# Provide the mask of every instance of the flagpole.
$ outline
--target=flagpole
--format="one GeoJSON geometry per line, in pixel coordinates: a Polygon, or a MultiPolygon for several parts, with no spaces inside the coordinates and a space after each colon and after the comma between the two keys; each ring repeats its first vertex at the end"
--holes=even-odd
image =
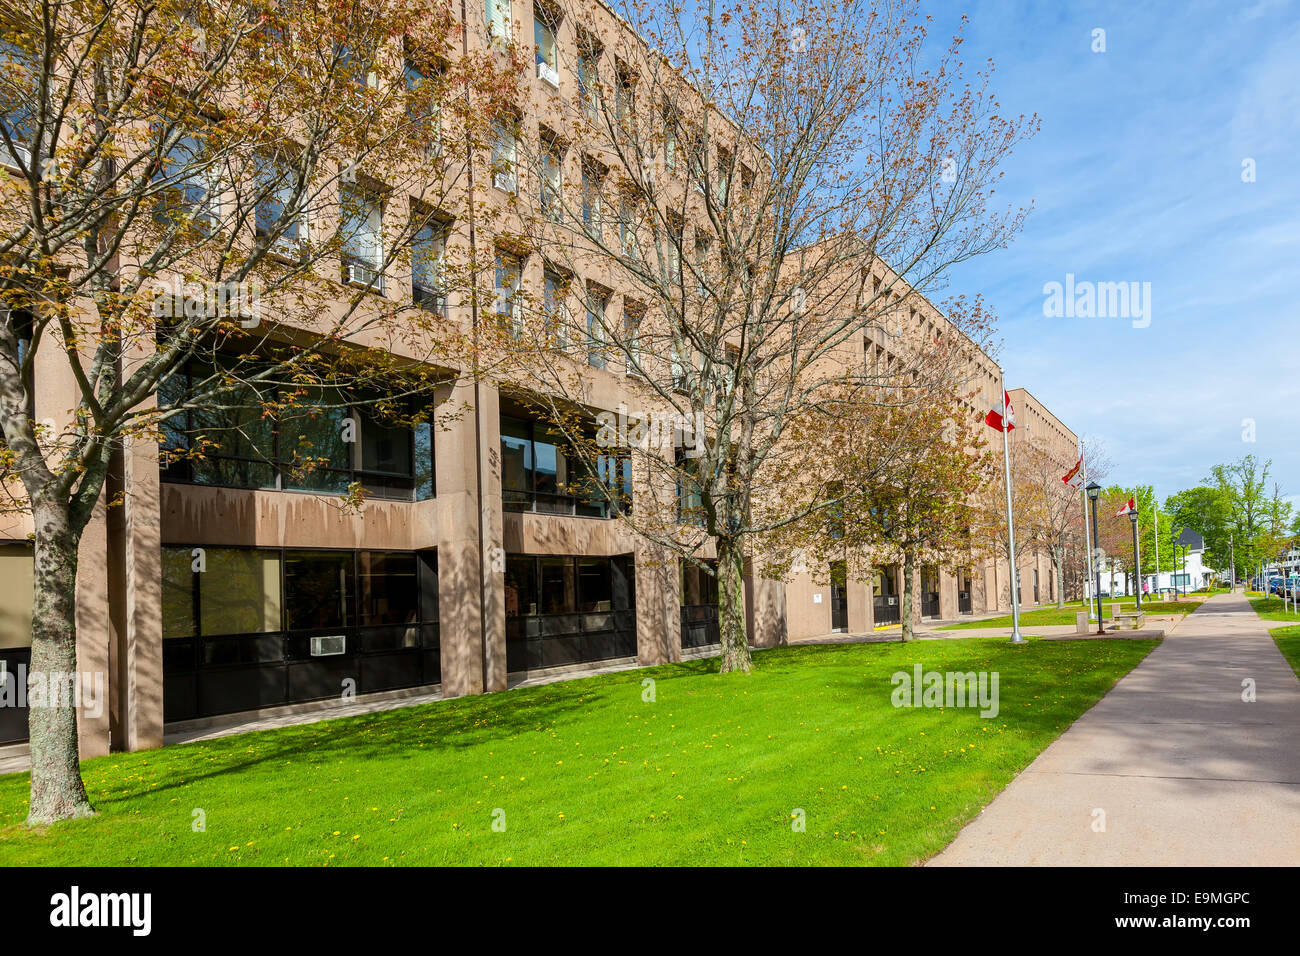
{"type": "Polygon", "coordinates": [[[1094,585],[1093,564],[1093,557],[1091,545],[1091,533],[1086,490],[1087,480],[1086,460],[1079,442],[1080,457],[1083,462],[1080,486],[1081,496],[1085,521],[1085,550],[1087,569],[1087,580],[1085,588],[1085,595],[1090,622],[1096,620],[1093,600],[1089,594],[1094,585]]]}
{"type": "Polygon", "coordinates": [[[1155,586],[1154,591],[1157,596],[1157,600],[1160,591],[1159,584],[1159,539],[1158,516],[1158,499],[1155,495],[1153,486],[1154,539],[1155,553],[1155,586]]]}
{"type": "Polygon", "coordinates": [[[1008,527],[1009,559],[1013,624],[1012,643],[1025,643],[1019,627],[1018,590],[1018,571],[1015,556],[1016,554],[1012,513],[1012,498],[1008,430],[1008,421],[1009,411],[1003,370],[999,367],[1001,387],[1003,391],[1002,414],[1002,430],[1004,449],[1004,470],[1008,527]]]}

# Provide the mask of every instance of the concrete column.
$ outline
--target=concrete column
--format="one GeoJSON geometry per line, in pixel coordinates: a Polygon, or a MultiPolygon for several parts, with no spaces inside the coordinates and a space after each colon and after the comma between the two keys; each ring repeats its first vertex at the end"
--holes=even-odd
{"type": "Polygon", "coordinates": [[[499,424],[499,397],[496,389],[482,382],[476,390],[470,376],[462,376],[452,387],[438,394],[436,471],[439,512],[438,543],[441,665],[443,694],[452,697],[506,688],[504,574],[505,558],[501,513],[501,466],[499,424]],[[483,523],[481,549],[479,521],[483,523]]]}
{"type": "Polygon", "coordinates": [[[644,665],[657,665],[681,661],[681,607],[679,558],[667,550],[639,540],[635,549],[637,651],[638,663],[644,665]]]}
{"type": "MultiPolygon", "coordinates": [[[[83,691],[82,705],[77,714],[79,753],[84,758],[106,754],[110,748],[110,730],[114,693],[110,670],[110,605],[107,575],[108,549],[104,498],[102,494],[83,533],[79,549],[76,582],[76,628],[77,680],[83,691]]],[[[59,432],[70,423],[69,411],[77,406],[79,393],[73,381],[65,350],[51,332],[44,348],[37,351],[33,377],[35,385],[34,418],[59,432]]]]}
{"type": "Polygon", "coordinates": [[[873,614],[871,580],[861,581],[854,580],[850,575],[848,586],[848,633],[867,633],[871,631],[873,614]]]}
{"type": "Polygon", "coordinates": [[[160,492],[156,444],[130,439],[122,453],[122,484],[124,493],[121,524],[114,523],[113,567],[121,575],[112,574],[117,605],[116,650],[118,685],[122,698],[121,720],[116,729],[114,744],[126,750],[141,750],[163,745],[163,670],[162,666],[160,492]]]}
{"type": "Polygon", "coordinates": [[[785,583],[747,574],[745,578],[745,593],[747,628],[750,642],[753,647],[772,647],[785,645],[788,641],[786,618],[785,583]]]}
{"type": "Polygon", "coordinates": [[[943,620],[957,617],[957,591],[955,579],[950,573],[942,569],[938,569],[939,617],[943,620]]]}

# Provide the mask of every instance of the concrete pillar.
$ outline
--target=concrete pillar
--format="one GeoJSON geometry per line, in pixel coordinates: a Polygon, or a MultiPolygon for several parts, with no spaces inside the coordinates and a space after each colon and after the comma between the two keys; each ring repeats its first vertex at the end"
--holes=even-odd
{"type": "Polygon", "coordinates": [[[873,609],[872,604],[872,585],[869,578],[865,581],[854,580],[850,575],[847,595],[848,601],[848,633],[869,633],[872,628],[873,609]]]}
{"type": "Polygon", "coordinates": [[[956,577],[947,571],[940,568],[938,572],[939,582],[939,617],[946,620],[956,618],[958,614],[958,606],[957,599],[958,583],[956,577]]]}
{"type": "Polygon", "coordinates": [[[440,643],[443,694],[452,697],[506,688],[504,576],[505,558],[501,512],[501,475],[499,397],[496,389],[483,382],[476,389],[470,376],[462,376],[453,386],[437,395],[438,451],[435,462],[439,511],[438,536],[440,643]],[[481,548],[479,521],[483,523],[481,548]]]}
{"type": "Polygon", "coordinates": [[[784,582],[759,577],[755,578],[752,573],[745,576],[745,595],[748,638],[753,647],[772,647],[785,645],[788,641],[784,582]]]}
{"type": "Polygon", "coordinates": [[[111,523],[114,533],[112,560],[115,602],[117,683],[122,700],[119,723],[115,729],[114,745],[126,750],[141,750],[163,745],[163,668],[162,663],[160,495],[157,452],[155,444],[130,438],[123,449],[121,481],[124,494],[121,521],[111,523]]]}
{"type": "MultiPolygon", "coordinates": [[[[110,748],[110,730],[114,693],[109,657],[111,633],[109,591],[107,576],[108,548],[104,499],[102,494],[83,533],[79,549],[76,583],[76,627],[77,679],[84,696],[77,716],[79,751],[83,758],[107,754],[110,748]],[[85,695],[85,688],[94,689],[93,695],[85,695]]],[[[50,333],[44,347],[37,351],[33,373],[35,418],[58,433],[70,423],[70,410],[76,407],[79,395],[61,342],[50,333]]]]}
{"type": "Polygon", "coordinates": [[[679,559],[671,552],[639,540],[635,551],[637,652],[638,664],[656,665],[681,661],[681,604],[679,559]]]}

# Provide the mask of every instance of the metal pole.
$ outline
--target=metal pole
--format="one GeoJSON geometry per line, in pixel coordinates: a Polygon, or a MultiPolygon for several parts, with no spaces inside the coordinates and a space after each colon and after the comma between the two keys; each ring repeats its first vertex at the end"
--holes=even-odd
{"type": "MultiPolygon", "coordinates": [[[[1087,566],[1087,574],[1086,581],[1091,581],[1093,574],[1093,557],[1092,549],[1088,547],[1088,541],[1091,535],[1088,516],[1088,501],[1086,489],[1087,481],[1086,459],[1083,464],[1080,488],[1082,498],[1085,523],[1085,550],[1087,566]]],[[[1087,604],[1090,619],[1093,619],[1093,602],[1089,600],[1087,604]]],[[[1082,459],[1082,449],[1080,453],[1082,459]]]]}
{"type": "MultiPolygon", "coordinates": [[[[1159,555],[1158,498],[1153,502],[1154,523],[1155,569],[1155,585],[1154,590],[1157,595],[1157,600],[1160,589],[1159,575],[1160,571],[1159,564],[1159,555]]],[[[1153,489],[1153,499],[1154,497],[1154,487],[1153,489]]]]}
{"type": "MultiPolygon", "coordinates": [[[[1096,618],[1098,629],[1096,633],[1101,636],[1105,633],[1103,624],[1100,591],[1100,561],[1094,565],[1095,570],[1094,591],[1094,597],[1096,609],[1096,618]]],[[[1092,499],[1092,530],[1094,555],[1099,548],[1098,537],[1097,506],[1096,499],[1092,499]]]]}
{"type": "Polygon", "coordinates": [[[1007,414],[1008,416],[1007,395],[1004,376],[1000,368],[1000,384],[1004,393],[1003,398],[1002,430],[1004,449],[1004,468],[1008,529],[1009,559],[1013,624],[1012,643],[1023,643],[1024,639],[1020,632],[1019,625],[1018,596],[1018,574],[1015,557],[1016,554],[1012,513],[1012,496],[1007,414]]]}
{"type": "Polygon", "coordinates": [[[1133,538],[1135,581],[1134,591],[1135,597],[1135,610],[1141,610],[1140,561],[1138,538],[1138,518],[1136,510],[1131,515],[1131,522],[1133,538]]]}

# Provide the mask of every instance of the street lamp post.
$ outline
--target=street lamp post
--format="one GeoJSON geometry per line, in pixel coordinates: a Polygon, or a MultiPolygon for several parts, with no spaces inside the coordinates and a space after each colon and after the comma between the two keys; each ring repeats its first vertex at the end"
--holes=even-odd
{"type": "Polygon", "coordinates": [[[1141,577],[1138,535],[1138,514],[1135,510],[1130,513],[1133,541],[1134,565],[1134,581],[1135,609],[1141,611],[1141,577]]]}
{"type": "MultiPolygon", "coordinates": [[[[1086,493],[1091,504],[1092,514],[1092,526],[1094,559],[1099,555],[1097,504],[1101,490],[1101,486],[1095,482],[1090,482],[1086,488],[1086,493]]],[[[1100,592],[1100,561],[1094,560],[1095,580],[1093,589],[1096,609],[1096,616],[1098,629],[1096,634],[1101,635],[1105,634],[1102,612],[1100,592]]]]}

